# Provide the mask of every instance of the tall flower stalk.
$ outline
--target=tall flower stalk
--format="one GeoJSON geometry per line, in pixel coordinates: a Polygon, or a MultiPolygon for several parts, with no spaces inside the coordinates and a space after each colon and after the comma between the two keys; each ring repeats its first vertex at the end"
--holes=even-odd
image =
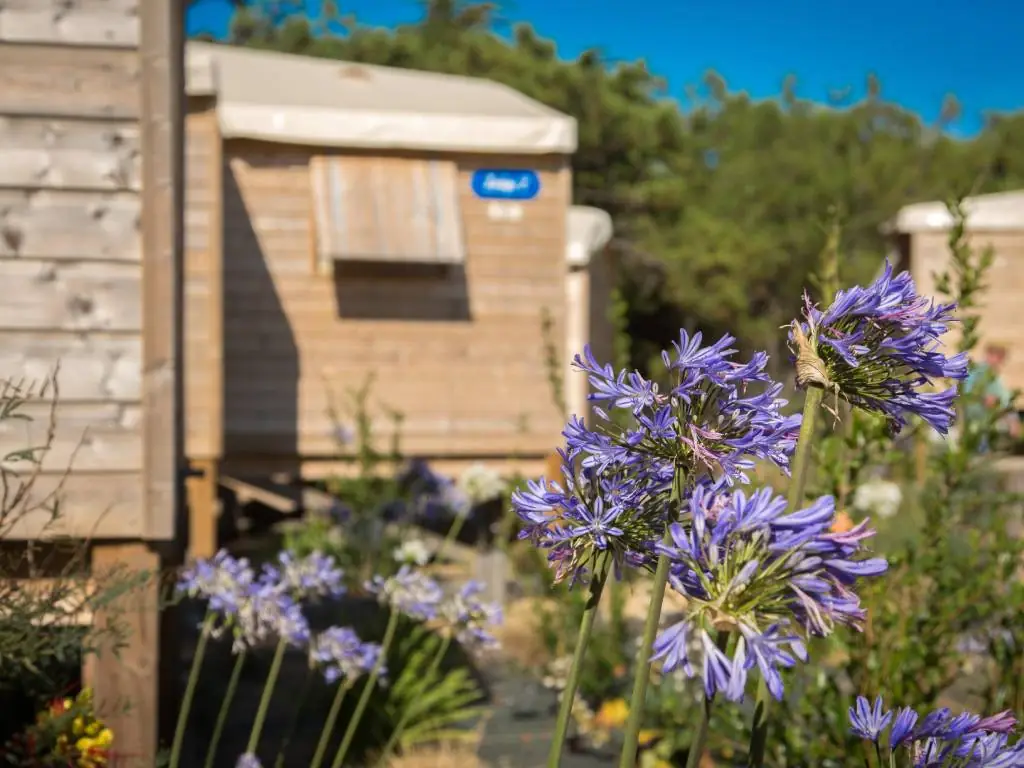
{"type": "Polygon", "coordinates": [[[188,720],[209,638],[212,633],[217,617],[216,612],[208,608],[200,630],[199,637],[194,654],[186,687],[178,714],[169,761],[169,768],[178,768],[188,720]]]}
{"type": "Polygon", "coordinates": [[[234,698],[246,659],[246,650],[242,649],[236,656],[231,675],[217,716],[208,747],[204,768],[214,768],[217,752],[234,698]]]}

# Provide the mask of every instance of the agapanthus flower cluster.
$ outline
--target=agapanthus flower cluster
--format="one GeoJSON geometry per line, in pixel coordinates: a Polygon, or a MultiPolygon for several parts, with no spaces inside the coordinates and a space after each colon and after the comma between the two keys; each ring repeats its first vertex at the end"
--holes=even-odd
{"type": "Polygon", "coordinates": [[[299,558],[287,550],[279,553],[276,562],[264,565],[260,578],[264,584],[272,585],[295,600],[302,600],[326,597],[339,597],[345,593],[344,574],[332,557],[319,552],[314,552],[299,558]]]}
{"type": "MultiPolygon", "coordinates": [[[[345,627],[331,627],[315,637],[310,644],[310,660],[313,665],[321,669],[327,683],[332,683],[342,680],[349,684],[371,670],[380,658],[381,646],[375,643],[363,642],[353,629],[345,627]]],[[[382,668],[379,673],[382,679],[387,672],[382,668]]]]}
{"type": "Polygon", "coordinates": [[[302,600],[322,596],[343,594],[342,572],[331,558],[318,552],[299,559],[286,552],[281,554],[276,562],[266,565],[257,573],[245,558],[235,558],[222,549],[213,559],[196,561],[182,572],[178,585],[178,590],[193,597],[207,600],[210,613],[217,621],[209,628],[214,636],[220,636],[230,629],[233,635],[233,651],[238,652],[275,639],[282,639],[293,645],[302,646],[309,640],[310,630],[300,604],[302,600]]]}
{"type": "Polygon", "coordinates": [[[498,642],[493,633],[494,628],[502,622],[502,612],[499,604],[482,601],[479,596],[485,589],[484,585],[476,581],[469,581],[459,591],[441,602],[438,612],[438,618],[446,630],[450,632],[461,645],[468,647],[493,648],[498,646],[498,642]]]}
{"type": "Polygon", "coordinates": [[[685,618],[663,631],[654,642],[654,658],[663,660],[666,670],[680,669],[691,678],[697,674],[689,651],[694,635],[702,642],[702,674],[706,695],[710,698],[720,692],[732,702],[743,698],[749,673],[756,665],[774,698],[782,700],[783,686],[780,670],[807,658],[803,639],[808,635],[828,635],[836,625],[858,626],[865,615],[853,587],[858,578],[882,574],[888,567],[884,559],[865,557],[864,542],[874,534],[865,520],[851,530],[838,534],[830,530],[836,514],[833,497],[824,496],[802,510],[787,510],[786,501],[767,488],[748,493],[719,482],[699,483],[689,496],[684,522],[670,525],[671,544],[657,547],[671,559],[669,585],[689,601],[685,618]],[[726,653],[725,638],[734,639],[731,659],[726,653]]]}
{"type": "Polygon", "coordinates": [[[803,320],[791,324],[790,341],[796,355],[798,385],[820,387],[857,407],[885,415],[894,434],[906,425],[908,415],[917,415],[939,432],[946,435],[955,418],[955,386],[939,392],[927,390],[935,379],[965,379],[969,360],[963,353],[947,357],[941,350],[940,340],[954,321],[955,304],[939,304],[917,293],[911,275],[905,271],[895,275],[888,262],[882,275],[868,287],[858,286],[838,292],[832,305],[822,311],[807,301],[803,320]]]}
{"type": "Polygon", "coordinates": [[[177,586],[177,591],[192,598],[206,600],[211,610],[228,616],[236,612],[241,602],[248,597],[257,579],[256,573],[246,558],[236,558],[223,549],[210,559],[198,559],[182,570],[177,586]]]}
{"type": "Polygon", "coordinates": [[[365,585],[367,591],[377,596],[379,602],[414,619],[421,620],[428,620],[436,618],[439,606],[444,597],[443,590],[437,582],[416,569],[403,565],[397,573],[387,578],[377,575],[365,585]]]}
{"type": "Polygon", "coordinates": [[[720,477],[727,483],[744,482],[756,459],[766,460],[786,471],[800,426],[800,416],[783,414],[782,385],[772,381],[765,371],[767,356],[761,352],[746,363],[734,362],[730,335],[704,348],[700,332],[691,337],[683,330],[673,352],[661,356],[671,383],[667,393],[637,372],[618,372],[597,362],[588,346],[574,364],[589,377],[598,425],[590,430],[579,416],[572,416],[564,432],[563,484],[548,481],[532,482],[514,493],[511,502],[527,525],[521,534],[548,550],[560,577],[578,578],[598,551],[611,551],[616,565],[650,566],[654,561],[654,547],[678,511],[668,503],[671,490],[684,474],[689,482],[704,476],[720,477]],[[623,427],[613,419],[614,411],[624,411],[631,423],[623,427]]]}
{"type": "Polygon", "coordinates": [[[937,710],[922,718],[915,710],[905,707],[893,711],[885,709],[880,696],[872,703],[861,695],[849,712],[852,734],[874,744],[889,757],[892,765],[914,768],[1024,768],[1024,739],[1011,744],[1010,736],[1017,724],[1016,718],[1008,711],[984,718],[968,712],[954,716],[947,707],[937,710]]]}
{"type": "Polygon", "coordinates": [[[502,497],[506,490],[506,484],[500,473],[480,462],[476,462],[465,469],[460,475],[456,483],[458,488],[472,504],[481,504],[502,497]]]}

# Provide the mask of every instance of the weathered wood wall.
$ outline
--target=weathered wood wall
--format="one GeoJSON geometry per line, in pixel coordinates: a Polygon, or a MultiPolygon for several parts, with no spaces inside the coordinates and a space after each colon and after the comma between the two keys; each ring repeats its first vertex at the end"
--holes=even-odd
{"type": "MultiPolygon", "coordinates": [[[[140,134],[141,91],[137,0],[83,0],[68,5],[37,0],[15,0],[0,7],[0,286],[0,376],[42,378],[60,365],[56,440],[45,462],[40,491],[54,487],[74,457],[74,473],[65,487],[60,532],[115,537],[141,535],[145,524],[142,477],[143,445],[141,424],[142,316],[140,226],[142,212],[140,134]]],[[[47,427],[45,404],[29,409],[39,419],[30,425],[12,421],[0,427],[0,453],[23,448],[42,437],[47,427]]],[[[34,536],[47,517],[41,514],[22,521],[12,535],[34,536]]]]}
{"type": "Polygon", "coordinates": [[[560,356],[564,346],[566,217],[570,196],[570,171],[565,157],[459,157],[460,200],[467,254],[465,268],[443,274],[395,265],[385,270],[357,267],[331,275],[317,274],[309,150],[238,140],[225,143],[224,262],[224,452],[227,465],[241,457],[298,456],[311,460],[337,455],[338,445],[329,410],[332,395],[339,400],[375,371],[373,399],[382,449],[392,430],[382,405],[402,412],[403,451],[431,457],[545,456],[556,443],[562,425],[547,378],[540,312],[547,306],[554,321],[552,335],[560,356]],[[496,166],[537,168],[542,179],[540,198],[523,204],[521,221],[495,221],[488,213],[488,203],[473,196],[469,180],[474,168],[496,166]],[[463,303],[466,316],[456,318],[452,306],[463,303]]]}
{"type": "MultiPolygon", "coordinates": [[[[1024,389],[1024,324],[1020,319],[1019,309],[1021,298],[1024,294],[1024,232],[991,232],[977,231],[969,234],[969,240],[975,248],[993,247],[995,257],[987,279],[988,289],[982,300],[980,329],[982,344],[990,342],[1005,345],[1009,352],[1002,378],[1007,387],[1024,389]]],[[[950,264],[948,232],[920,232],[911,236],[910,257],[911,272],[920,292],[927,295],[935,294],[934,274],[948,269],[950,264]]]]}

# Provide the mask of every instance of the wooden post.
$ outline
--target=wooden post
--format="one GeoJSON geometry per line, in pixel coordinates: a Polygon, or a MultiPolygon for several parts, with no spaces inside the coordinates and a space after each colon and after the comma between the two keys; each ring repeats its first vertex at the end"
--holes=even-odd
{"type": "Polygon", "coordinates": [[[105,579],[133,578],[137,572],[146,571],[150,577],[94,613],[94,625],[102,634],[111,622],[127,632],[124,646],[118,651],[110,647],[111,637],[101,634],[100,653],[88,658],[83,673],[85,683],[93,688],[98,712],[113,731],[119,768],[151,768],[155,765],[158,746],[161,702],[173,707],[175,702],[160,699],[160,641],[161,627],[159,577],[161,558],[153,549],[141,542],[112,542],[93,545],[91,558],[93,578],[99,588],[103,588],[105,579]]]}
{"type": "Polygon", "coordinates": [[[219,462],[214,459],[206,459],[192,461],[192,468],[200,473],[189,478],[187,482],[187,494],[189,514],[189,531],[188,554],[189,558],[208,558],[216,553],[218,546],[219,492],[219,462]]]}

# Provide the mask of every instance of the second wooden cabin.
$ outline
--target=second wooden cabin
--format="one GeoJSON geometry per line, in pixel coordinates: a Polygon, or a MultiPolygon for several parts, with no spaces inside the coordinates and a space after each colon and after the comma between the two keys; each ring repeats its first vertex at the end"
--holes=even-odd
{"type": "MultiPolygon", "coordinates": [[[[188,53],[186,240],[186,374],[187,454],[206,474],[192,488],[194,553],[208,552],[214,545],[210,511],[220,479],[284,475],[313,479],[344,468],[337,458],[353,449],[339,444],[339,428],[351,428],[354,414],[343,410],[347,394],[373,376],[371,405],[378,448],[387,448],[395,428],[387,410],[400,412],[401,450],[451,472],[474,460],[538,471],[558,440],[564,417],[552,390],[552,373],[565,377],[566,344],[585,342],[608,286],[596,258],[593,292],[571,269],[591,274],[590,254],[603,252],[611,226],[600,211],[580,209],[571,217],[571,156],[576,147],[576,121],[496,82],[190,42],[188,53]]],[[[573,410],[581,403],[577,387],[564,394],[573,410]]]]}

